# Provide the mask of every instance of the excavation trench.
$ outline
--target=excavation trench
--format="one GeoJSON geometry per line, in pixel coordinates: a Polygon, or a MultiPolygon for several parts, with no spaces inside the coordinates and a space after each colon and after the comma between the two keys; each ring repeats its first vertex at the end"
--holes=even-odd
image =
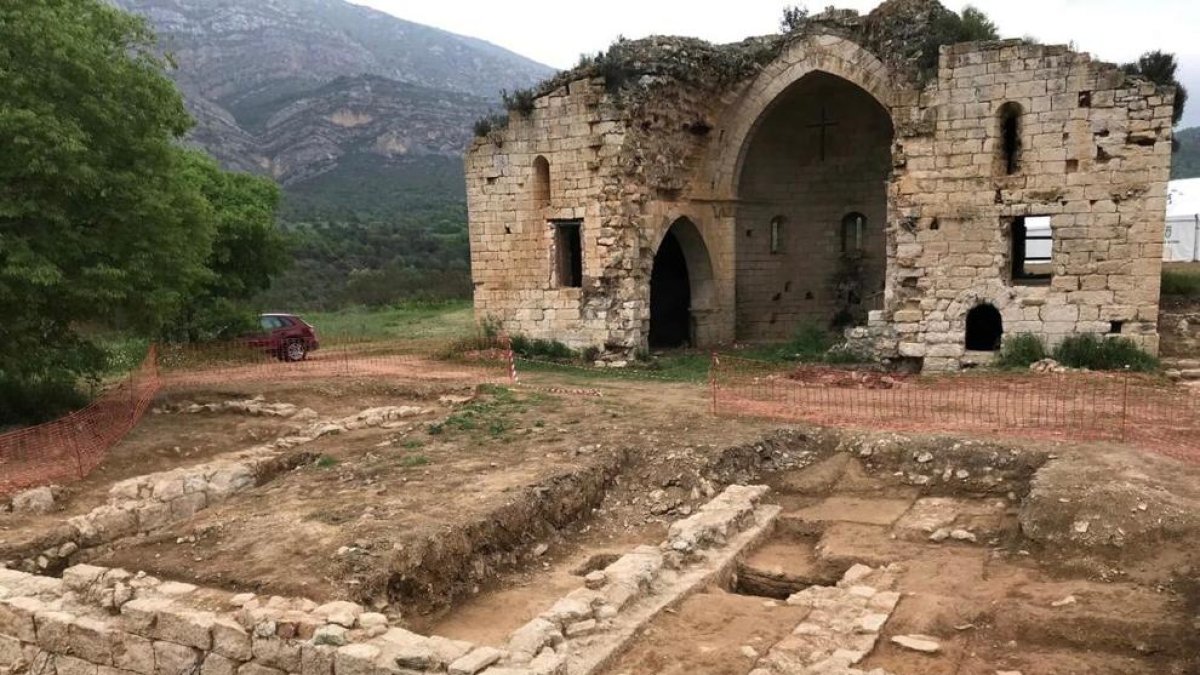
{"type": "Polygon", "coordinates": [[[903,464],[884,456],[834,455],[803,470],[779,472],[766,478],[776,488],[767,500],[783,506],[770,538],[741,557],[734,574],[684,600],[673,612],[661,615],[638,633],[621,656],[601,672],[610,675],[680,675],[699,671],[727,675],[826,672],[835,649],[859,656],[836,672],[926,675],[977,672],[1152,674],[1197,672],[1197,641],[1187,597],[1154,584],[1102,580],[1062,563],[1061,556],[1043,556],[1020,535],[1018,495],[1028,494],[1032,464],[987,458],[993,471],[985,472],[982,459],[970,469],[995,475],[1006,471],[1003,490],[993,480],[966,485],[914,485],[903,464]],[[892,639],[927,635],[937,644],[937,653],[922,653],[902,646],[892,639]],[[887,594],[897,594],[895,606],[887,613],[872,603],[887,594]],[[884,572],[861,580],[845,582],[864,565],[884,572]],[[854,600],[866,603],[862,614],[853,614],[854,600]]]}

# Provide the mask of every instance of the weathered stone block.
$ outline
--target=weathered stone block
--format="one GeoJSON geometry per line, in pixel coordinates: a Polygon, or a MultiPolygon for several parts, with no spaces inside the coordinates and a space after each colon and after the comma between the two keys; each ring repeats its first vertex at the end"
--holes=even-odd
{"type": "Polygon", "coordinates": [[[283,670],[287,672],[295,672],[300,669],[301,661],[301,652],[300,643],[275,637],[262,638],[256,635],[252,639],[252,652],[254,661],[263,665],[283,670]]]}
{"type": "Polygon", "coordinates": [[[381,648],[368,644],[351,644],[338,649],[334,657],[334,669],[335,675],[379,675],[380,670],[376,662],[381,654],[381,648]]]}
{"type": "Polygon", "coordinates": [[[200,675],[237,675],[239,667],[239,663],[215,653],[210,653],[205,658],[200,671],[200,675]]]}
{"type": "Polygon", "coordinates": [[[154,641],[153,646],[155,665],[155,675],[193,675],[199,668],[202,658],[202,652],[194,648],[165,641],[154,641]]]}
{"type": "Polygon", "coordinates": [[[0,635],[5,635],[17,638],[24,642],[37,642],[34,614],[44,609],[44,604],[35,598],[21,597],[0,599],[0,635]]]}
{"type": "Polygon", "coordinates": [[[503,653],[497,649],[485,646],[477,648],[449,665],[449,675],[474,675],[499,661],[503,653]]]}
{"type": "Polygon", "coordinates": [[[113,643],[113,663],[117,668],[143,675],[153,675],[155,671],[155,657],[152,641],[142,637],[125,633],[120,633],[113,643]]]}

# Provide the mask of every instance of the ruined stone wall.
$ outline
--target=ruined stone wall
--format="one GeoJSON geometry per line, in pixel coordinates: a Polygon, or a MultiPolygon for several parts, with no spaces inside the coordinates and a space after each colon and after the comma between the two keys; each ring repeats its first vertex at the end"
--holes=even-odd
{"type": "MultiPolygon", "coordinates": [[[[690,125],[703,120],[703,90],[676,87],[662,98],[617,97],[606,90],[602,79],[575,81],[540,98],[530,115],[515,115],[506,127],[476,141],[466,160],[474,300],[477,320],[498,322],[509,333],[559,340],[575,348],[598,347],[620,358],[645,348],[649,325],[649,280],[655,252],[672,223],[687,217],[700,229],[709,254],[721,251],[708,209],[677,200],[688,175],[685,163],[706,140],[704,130],[690,125]],[[555,246],[552,221],[559,219],[582,220],[583,286],[564,289],[555,275],[555,246]],[[550,203],[538,203],[533,162],[543,156],[550,165],[550,203]]],[[[732,339],[732,247],[725,255],[711,255],[712,271],[704,292],[692,298],[701,342],[708,343],[732,339]]]]}
{"type": "Polygon", "coordinates": [[[901,355],[923,358],[927,369],[954,369],[962,363],[967,312],[981,303],[992,303],[1003,316],[1005,334],[1032,333],[1054,343],[1071,334],[1120,332],[1152,352],[1158,350],[1156,329],[1166,191],[1170,159],[1172,98],[1169,92],[1125,77],[1116,69],[1062,47],[1006,42],[944,47],[933,101],[921,117],[934,121],[932,133],[919,124],[899,137],[890,204],[895,247],[890,254],[888,311],[874,319],[888,321],[901,355]],[[1012,278],[1011,222],[1018,216],[1050,216],[1053,233],[1053,278],[1036,286],[1012,278]],[[1012,101],[1021,106],[1019,170],[1008,176],[1002,161],[1001,106],[1012,101]]]}
{"type": "Polygon", "coordinates": [[[537,100],[533,111],[527,116],[515,114],[507,127],[477,141],[466,159],[472,271],[475,288],[475,310],[481,320],[499,320],[508,332],[559,339],[577,348],[604,343],[610,335],[610,317],[603,313],[584,314],[585,296],[597,291],[595,282],[606,265],[614,237],[604,228],[605,190],[624,134],[619,112],[602,104],[603,87],[586,80],[575,82],[537,100]],[[562,287],[555,275],[553,219],[581,219],[583,288],[562,287]],[[549,163],[549,203],[536,196],[534,162],[540,156],[549,163]]]}
{"type": "MultiPolygon", "coordinates": [[[[937,78],[924,84],[882,62],[850,35],[813,33],[790,37],[774,47],[772,60],[728,80],[646,75],[614,94],[598,76],[546,92],[529,116],[516,115],[508,127],[476,142],[466,161],[477,316],[498,319],[508,331],[626,355],[646,347],[650,316],[649,279],[657,246],[672,224],[685,217],[699,233],[698,247],[712,265],[702,284],[693,284],[692,313],[699,344],[789,337],[804,318],[830,314],[837,302],[828,282],[840,248],[840,219],[850,211],[862,211],[871,225],[865,247],[883,257],[865,276],[862,294],[870,312],[869,329],[859,329],[879,357],[915,357],[934,370],[963,366],[967,312],[986,302],[1002,314],[1005,335],[1033,333],[1053,343],[1075,333],[1121,333],[1154,352],[1163,222],[1170,155],[1171,94],[1062,47],[1007,42],[962,44],[943,49],[937,78]],[[868,168],[831,156],[828,166],[797,170],[793,150],[811,152],[770,129],[776,111],[795,107],[778,125],[805,125],[812,109],[781,104],[794,85],[816,72],[842,79],[876,102],[891,120],[890,174],[883,189],[868,168]],[[1011,227],[1019,216],[1049,216],[1053,230],[1053,277],[1040,286],[1013,279],[1011,227]],[[561,288],[556,284],[552,219],[583,221],[583,288],[561,288]],[[1001,107],[1012,102],[1020,107],[1020,169],[1009,176],[1001,159],[1001,107]],[[551,179],[548,204],[537,197],[534,163],[539,156],[548,159],[551,179]],[[770,220],[785,217],[781,253],[769,253],[770,220]]],[[[697,45],[667,43],[675,67],[697,45]]],[[[847,131],[842,141],[854,144],[862,135],[847,131]]]]}

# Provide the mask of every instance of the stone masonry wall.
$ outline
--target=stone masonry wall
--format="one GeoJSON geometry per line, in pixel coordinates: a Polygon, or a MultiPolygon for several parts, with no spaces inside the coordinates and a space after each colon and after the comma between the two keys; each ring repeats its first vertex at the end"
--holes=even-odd
{"type": "Polygon", "coordinates": [[[607,311],[585,312],[587,296],[597,293],[596,284],[615,238],[604,230],[604,192],[625,132],[617,111],[603,103],[602,88],[588,81],[577,81],[540,99],[529,116],[515,115],[505,130],[477,141],[467,159],[472,272],[477,316],[482,320],[499,320],[506,330],[541,338],[556,338],[578,348],[610,342],[620,324],[619,309],[611,317],[607,311]],[[554,234],[551,219],[581,219],[582,251],[584,285],[580,288],[561,287],[554,275],[554,234]],[[542,203],[535,197],[535,161],[540,156],[549,163],[549,204],[542,203]]]}
{"type": "MultiPolygon", "coordinates": [[[[884,264],[882,302],[875,296],[867,327],[857,331],[880,357],[910,356],[939,371],[964,365],[966,314],[981,303],[993,304],[1003,317],[1005,336],[1029,332],[1054,343],[1071,334],[1118,332],[1155,352],[1162,231],[1170,157],[1172,93],[1063,47],[1007,41],[943,47],[937,78],[923,85],[883,63],[850,35],[816,32],[788,39],[771,60],[731,83],[646,75],[615,95],[600,76],[578,80],[540,97],[532,113],[477,141],[466,159],[476,316],[498,320],[509,331],[627,355],[645,347],[650,324],[649,281],[656,247],[672,224],[685,217],[701,235],[691,252],[707,253],[712,270],[700,288],[693,282],[693,318],[701,346],[739,338],[783,339],[808,315],[828,312],[829,288],[820,289],[842,214],[861,209],[883,237],[884,264]],[[786,177],[786,143],[761,134],[792,87],[814,73],[835,76],[874,99],[891,120],[890,174],[883,189],[848,177],[816,203],[798,196],[822,184],[801,171],[791,199],[782,190],[755,196],[753,176],[765,170],[786,177]],[[1039,286],[1011,279],[1012,221],[1019,216],[1049,216],[1053,230],[1053,278],[1039,286]],[[559,288],[554,277],[554,242],[549,221],[570,218],[583,221],[583,288],[559,288]],[[1008,103],[1020,105],[1020,170],[1009,176],[1000,161],[1000,107],[1008,103]],[[764,254],[771,217],[782,214],[791,222],[781,255],[764,254]],[[550,203],[536,198],[534,161],[540,156],[550,161],[550,203]],[[756,168],[755,146],[784,153],[756,168]],[[886,194],[886,204],[866,194],[886,194]]],[[[814,121],[797,113],[779,123],[802,127],[814,121]]],[[[665,52],[672,55],[693,47],[681,42],[665,52]]]]}
{"type": "Polygon", "coordinates": [[[1003,316],[1005,334],[1032,333],[1053,344],[1070,334],[1121,332],[1152,352],[1157,350],[1156,328],[1166,187],[1170,162],[1172,95],[1148,84],[1128,79],[1116,69],[1061,47],[1010,42],[957,45],[943,49],[936,97],[926,116],[936,118],[934,133],[911,133],[899,139],[891,199],[896,249],[891,254],[888,311],[875,319],[889,321],[901,355],[924,358],[927,369],[954,369],[964,356],[965,314],[980,303],[992,303],[1003,316]],[[1050,216],[1053,233],[1053,278],[1045,285],[1029,285],[1011,278],[1011,222],[1017,216],[1050,216]],[[1022,106],[1020,170],[1008,176],[997,159],[1001,148],[999,108],[1010,101],[1022,106]]]}

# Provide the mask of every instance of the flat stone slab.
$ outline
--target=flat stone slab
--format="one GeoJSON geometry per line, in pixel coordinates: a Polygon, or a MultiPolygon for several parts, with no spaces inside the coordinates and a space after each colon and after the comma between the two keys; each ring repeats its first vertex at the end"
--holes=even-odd
{"type": "Polygon", "coordinates": [[[955,539],[961,541],[971,538],[953,538],[953,532],[969,532],[978,540],[997,536],[1008,526],[1012,519],[1007,516],[1008,504],[1000,499],[974,500],[935,497],[919,499],[912,506],[894,525],[894,532],[899,538],[909,541],[918,541],[955,539]]]}
{"type": "Polygon", "coordinates": [[[896,499],[876,499],[841,496],[832,496],[815,505],[784,514],[784,519],[796,519],[812,522],[844,522],[874,525],[891,525],[902,517],[912,504],[910,500],[896,499]]]}

